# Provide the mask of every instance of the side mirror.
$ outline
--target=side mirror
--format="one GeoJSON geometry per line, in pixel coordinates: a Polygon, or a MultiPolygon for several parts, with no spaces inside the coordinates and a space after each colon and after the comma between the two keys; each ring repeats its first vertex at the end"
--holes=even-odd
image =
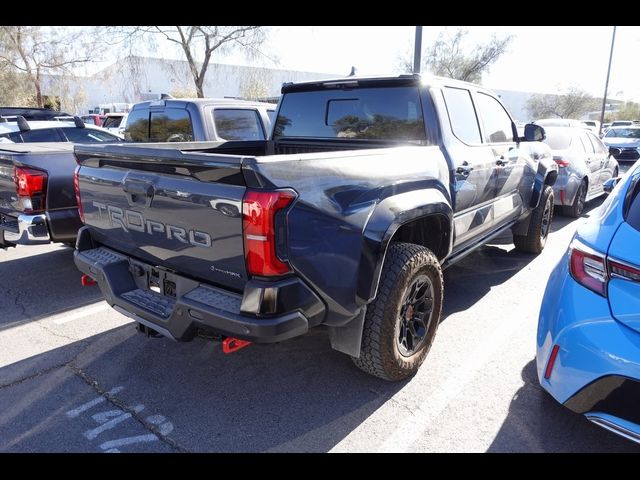
{"type": "Polygon", "coordinates": [[[542,141],[546,138],[546,134],[544,129],[542,126],[534,124],[526,124],[524,130],[524,139],[529,142],[538,141],[536,142],[542,141]]]}
{"type": "Polygon", "coordinates": [[[616,157],[621,155],[621,149],[619,148],[613,147],[609,147],[609,155],[616,157]]]}
{"type": "Polygon", "coordinates": [[[605,194],[610,194],[617,184],[618,184],[622,177],[613,177],[615,178],[611,178],[604,182],[603,187],[605,194]]]}

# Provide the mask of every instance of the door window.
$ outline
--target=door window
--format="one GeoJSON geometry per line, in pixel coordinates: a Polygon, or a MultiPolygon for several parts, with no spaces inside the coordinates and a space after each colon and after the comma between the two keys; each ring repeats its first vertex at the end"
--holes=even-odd
{"type": "Polygon", "coordinates": [[[477,97],[477,104],[484,127],[485,131],[485,142],[490,143],[514,142],[512,126],[512,122],[510,117],[502,105],[494,98],[483,93],[478,93],[477,97]]]}
{"type": "Polygon", "coordinates": [[[453,132],[456,137],[465,143],[470,144],[478,144],[482,143],[478,121],[469,90],[449,87],[444,87],[443,92],[451,126],[453,132]]]}

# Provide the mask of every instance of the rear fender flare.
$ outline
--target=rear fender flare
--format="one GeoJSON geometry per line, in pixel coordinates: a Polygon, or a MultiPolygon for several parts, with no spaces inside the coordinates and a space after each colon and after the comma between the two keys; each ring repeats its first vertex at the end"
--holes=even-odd
{"type": "Polygon", "coordinates": [[[420,218],[436,215],[444,216],[450,232],[446,256],[451,252],[453,237],[453,212],[449,198],[441,190],[433,188],[408,192],[387,198],[379,203],[370,216],[363,233],[363,246],[360,260],[357,291],[358,303],[367,304],[375,298],[386,253],[392,238],[401,226],[420,218]]]}
{"type": "Polygon", "coordinates": [[[539,159],[538,168],[535,177],[533,189],[533,193],[531,199],[530,206],[533,210],[538,206],[545,186],[552,186],[554,185],[558,175],[558,165],[550,158],[542,157],[539,159]]]}

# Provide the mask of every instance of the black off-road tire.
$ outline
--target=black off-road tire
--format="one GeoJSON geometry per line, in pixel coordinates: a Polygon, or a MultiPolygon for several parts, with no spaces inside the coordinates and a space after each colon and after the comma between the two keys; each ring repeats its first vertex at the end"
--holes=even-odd
{"type": "Polygon", "coordinates": [[[513,241],[516,249],[523,252],[537,254],[541,253],[545,246],[553,217],[553,206],[554,202],[552,186],[545,186],[538,206],[532,211],[529,225],[527,235],[513,235],[513,241]]]}
{"type": "Polygon", "coordinates": [[[415,374],[426,357],[435,336],[441,314],[443,298],[443,279],[441,266],[436,256],[428,248],[408,243],[393,243],[388,250],[383,268],[377,295],[374,301],[368,305],[364,323],[360,357],[353,358],[354,364],[367,373],[388,381],[399,381],[415,374]],[[427,280],[432,288],[426,293],[432,297],[430,313],[425,316],[424,334],[412,353],[399,351],[403,348],[400,338],[403,321],[400,314],[406,306],[407,296],[411,294],[410,289],[427,280]]]}
{"type": "Polygon", "coordinates": [[[564,206],[562,210],[563,215],[574,218],[578,218],[583,213],[586,197],[588,187],[586,181],[582,181],[576,194],[573,204],[564,206]]]}

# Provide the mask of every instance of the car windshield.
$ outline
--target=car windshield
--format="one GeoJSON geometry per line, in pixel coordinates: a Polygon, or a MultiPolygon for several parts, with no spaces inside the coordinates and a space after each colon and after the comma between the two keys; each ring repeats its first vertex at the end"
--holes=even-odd
{"type": "Polygon", "coordinates": [[[635,129],[627,128],[615,128],[609,130],[605,136],[606,137],[630,138],[636,138],[640,139],[640,128],[633,128],[635,129]]]}

